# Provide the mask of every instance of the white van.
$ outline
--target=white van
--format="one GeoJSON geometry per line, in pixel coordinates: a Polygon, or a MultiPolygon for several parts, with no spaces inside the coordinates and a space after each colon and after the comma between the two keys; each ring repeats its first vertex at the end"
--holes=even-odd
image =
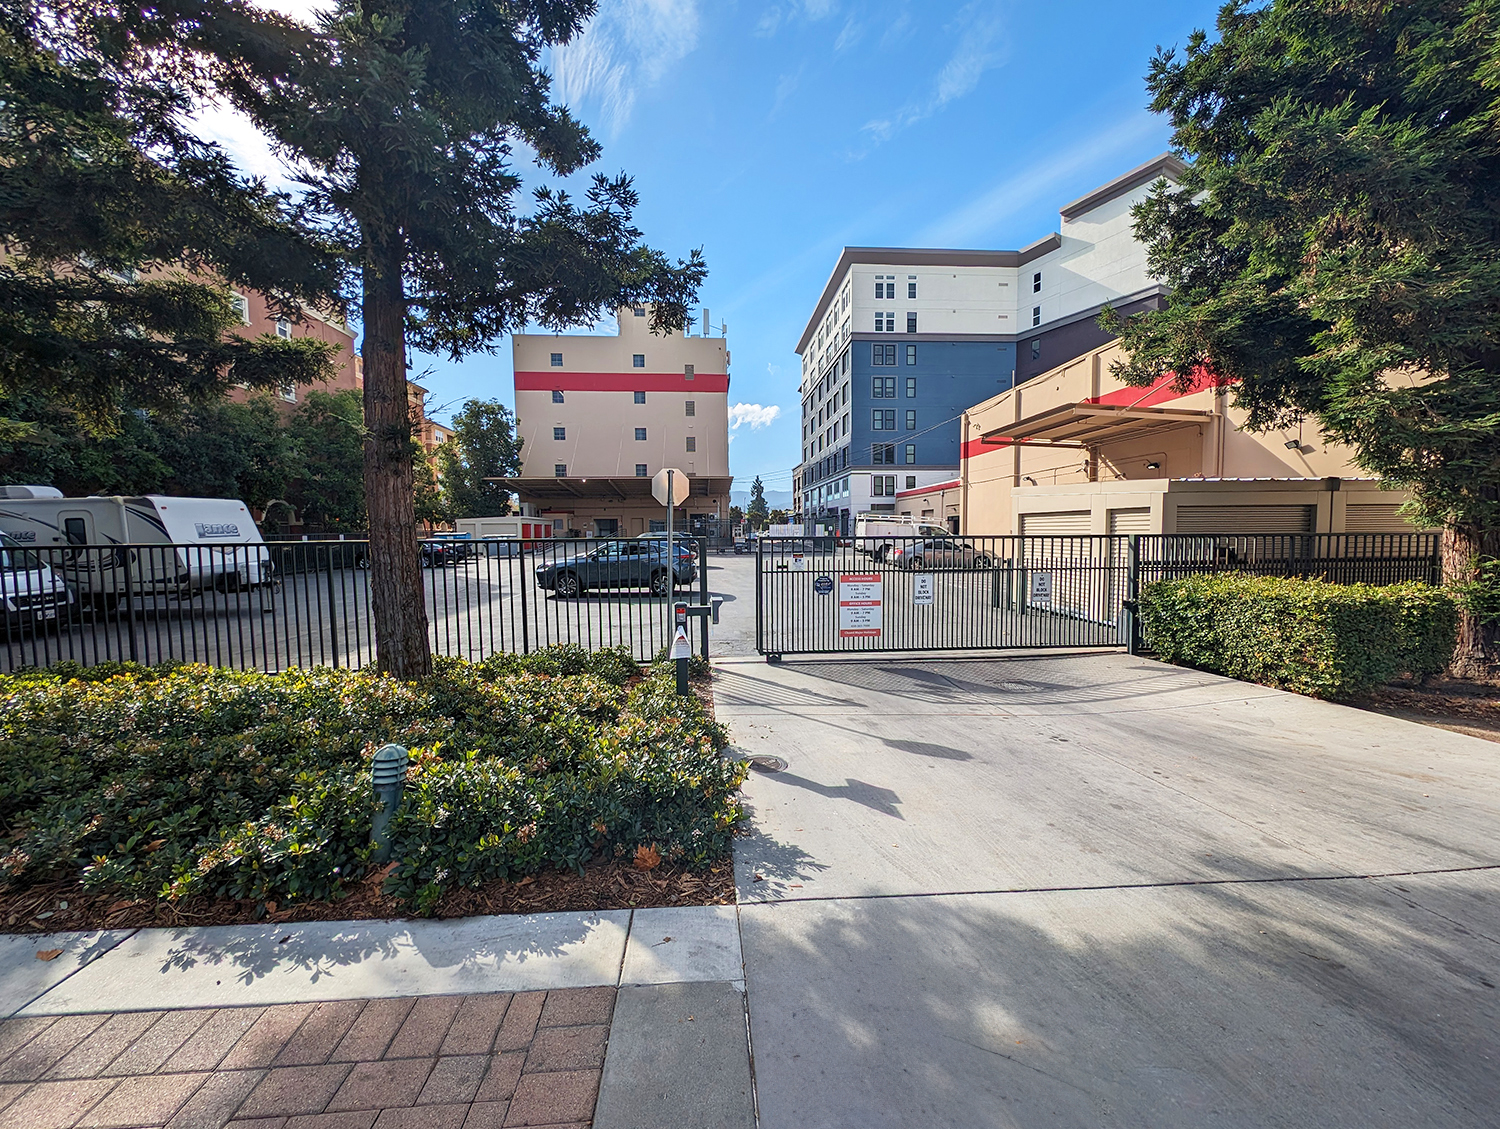
{"type": "Polygon", "coordinates": [[[15,628],[51,626],[60,619],[67,620],[74,597],[64,580],[51,570],[39,554],[26,549],[8,535],[0,534],[0,605],[3,609],[7,637],[15,628]]]}
{"type": "Polygon", "coordinates": [[[858,551],[883,561],[894,544],[919,538],[947,538],[951,531],[945,527],[924,522],[909,516],[884,513],[863,512],[856,516],[854,528],[855,546],[858,551]]]}
{"type": "Polygon", "coordinates": [[[35,486],[0,486],[0,528],[21,547],[41,550],[40,556],[77,588],[78,597],[106,604],[125,594],[192,596],[212,587],[225,591],[259,588],[272,583],[269,550],[243,501],[162,496],[65,498],[56,488],[35,486]]]}

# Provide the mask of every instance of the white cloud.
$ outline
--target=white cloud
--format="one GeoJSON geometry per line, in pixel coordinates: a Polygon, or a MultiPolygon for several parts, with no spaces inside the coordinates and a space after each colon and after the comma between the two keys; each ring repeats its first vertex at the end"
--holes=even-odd
{"type": "Polygon", "coordinates": [[[956,40],[953,52],[934,77],[928,90],[924,95],[909,102],[892,115],[871,120],[861,129],[876,146],[944,108],[949,103],[965,96],[975,89],[986,71],[1003,62],[1008,51],[1003,17],[997,7],[985,0],[973,0],[960,11],[950,27],[956,40]]]}
{"type": "Polygon", "coordinates": [[[781,415],[781,408],[776,405],[763,406],[759,404],[738,403],[731,406],[728,413],[731,429],[736,429],[743,423],[748,423],[753,431],[769,425],[781,415]]]}
{"type": "Polygon", "coordinates": [[[629,121],[638,92],[661,81],[676,64],[697,48],[699,21],[698,0],[618,0],[603,7],[578,38],[550,51],[556,97],[576,110],[579,104],[596,105],[602,113],[608,133],[617,134],[629,121]]]}
{"type": "Polygon", "coordinates": [[[1117,154],[1137,147],[1146,138],[1165,129],[1161,119],[1141,110],[1080,141],[1021,173],[1004,181],[965,204],[936,219],[915,236],[918,246],[967,246],[979,244],[995,233],[1004,221],[1059,185],[1094,167],[1112,168],[1117,154]]]}

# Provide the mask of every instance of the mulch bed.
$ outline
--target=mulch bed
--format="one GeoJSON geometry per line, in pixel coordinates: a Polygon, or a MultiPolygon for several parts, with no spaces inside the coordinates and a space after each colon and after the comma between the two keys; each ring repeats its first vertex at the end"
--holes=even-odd
{"type": "MultiPolygon", "coordinates": [[[[175,903],[84,892],[74,880],[0,892],[0,933],[36,933],[62,930],[239,924],[399,918],[412,916],[379,890],[378,874],[338,902],[314,902],[288,907],[198,896],[175,903]]],[[[727,861],[701,873],[666,861],[649,870],[637,869],[630,859],[590,862],[581,875],[570,871],[550,871],[516,881],[494,881],[476,889],[453,890],[444,895],[433,917],[448,918],[478,915],[723,904],[735,903],[733,865],[727,861]]]]}
{"type": "Polygon", "coordinates": [[[1386,686],[1351,704],[1370,711],[1460,732],[1494,741],[1500,741],[1500,686],[1444,678],[1425,686],[1395,684],[1386,686]]]}

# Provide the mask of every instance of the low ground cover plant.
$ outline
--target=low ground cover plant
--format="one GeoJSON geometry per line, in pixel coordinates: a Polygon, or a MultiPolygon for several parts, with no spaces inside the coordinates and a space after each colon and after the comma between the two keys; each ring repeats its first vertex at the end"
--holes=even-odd
{"type": "Polygon", "coordinates": [[[77,876],[86,890],[175,899],[202,894],[282,905],[337,898],[370,875],[371,755],[386,741],[406,745],[412,757],[401,808],[394,821],[392,865],[381,874],[385,889],[419,912],[433,908],[444,889],[583,864],[599,854],[625,856],[645,848],[697,868],[726,858],[740,806],[744,767],[720,755],[728,739],[697,698],[674,695],[670,668],[640,669],[627,652],[566,646],[527,656],[499,655],[478,663],[438,658],[432,678],[410,684],[370,673],[325,669],[277,674],[239,673],[199,665],[60,667],[0,679],[0,889],[77,876]]]}
{"type": "Polygon", "coordinates": [[[1457,601],[1449,591],[1418,583],[1379,586],[1227,573],[1197,575],[1159,581],[1143,586],[1139,603],[1147,645],[1164,660],[1323,698],[1343,699],[1368,691],[1404,673],[1421,679],[1441,672],[1452,658],[1457,632],[1457,601]]]}

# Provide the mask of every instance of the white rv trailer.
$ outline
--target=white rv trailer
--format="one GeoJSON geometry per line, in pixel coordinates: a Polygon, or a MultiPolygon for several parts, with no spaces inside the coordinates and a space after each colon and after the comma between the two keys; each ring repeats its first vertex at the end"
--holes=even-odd
{"type": "Polygon", "coordinates": [[[35,549],[76,587],[80,597],[106,603],[132,591],[140,595],[171,594],[190,597],[208,588],[231,590],[262,587],[272,582],[269,551],[246,505],[238,500],[169,497],[160,495],[66,498],[56,488],[36,486],[0,486],[0,529],[22,547],[35,549]]]}

